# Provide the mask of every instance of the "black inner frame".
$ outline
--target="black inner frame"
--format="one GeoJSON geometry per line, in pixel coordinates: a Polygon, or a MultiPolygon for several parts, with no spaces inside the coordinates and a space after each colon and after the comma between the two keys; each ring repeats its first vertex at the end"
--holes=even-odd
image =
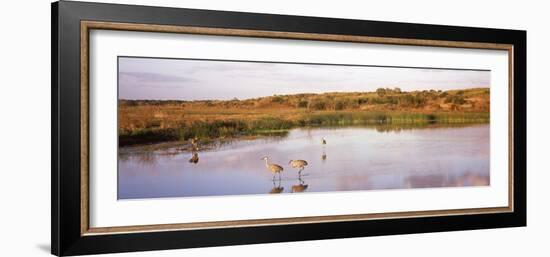
{"type": "Polygon", "coordinates": [[[526,31],[371,21],[248,13],[93,3],[63,1],[52,4],[52,36],[51,40],[52,68],[51,86],[52,94],[52,133],[51,192],[52,196],[51,217],[51,243],[52,255],[73,255],[231,245],[385,235],[526,226],[526,31]],[[133,23],[277,31],[417,39],[512,44],[513,48],[513,125],[514,211],[506,213],[463,215],[319,223],[189,230],[80,236],[80,229],[80,27],[81,20],[133,23]]]}

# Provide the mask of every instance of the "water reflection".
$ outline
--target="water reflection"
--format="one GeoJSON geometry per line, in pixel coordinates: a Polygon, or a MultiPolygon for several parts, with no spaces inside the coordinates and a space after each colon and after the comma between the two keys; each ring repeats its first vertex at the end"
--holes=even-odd
{"type": "Polygon", "coordinates": [[[305,184],[305,182],[302,178],[302,175],[298,176],[299,184],[293,185],[292,188],[291,192],[294,193],[304,192],[308,187],[308,184],[305,184]]]}
{"type": "Polygon", "coordinates": [[[267,189],[271,187],[270,193],[313,192],[421,188],[440,187],[485,186],[489,185],[490,162],[489,125],[453,126],[442,126],[430,125],[425,127],[407,127],[399,129],[394,126],[311,128],[294,129],[283,135],[235,140],[226,140],[207,144],[203,143],[195,148],[191,145],[162,147],[150,146],[119,149],[119,199],[163,197],[215,196],[253,194],[265,194],[267,189]],[[269,156],[269,163],[280,165],[283,170],[277,174],[267,170],[265,161],[259,161],[264,156],[269,156]],[[306,160],[309,165],[293,167],[288,161],[294,158],[306,160]],[[307,171],[306,183],[300,169],[307,171]],[[281,174],[281,179],[275,180],[272,176],[281,174]]]}
{"type": "Polygon", "coordinates": [[[189,160],[190,164],[191,163],[197,164],[199,161],[199,157],[197,152],[194,152],[193,151],[192,156],[189,160]]]}
{"type": "Polygon", "coordinates": [[[273,187],[270,191],[269,193],[272,194],[278,194],[282,192],[283,192],[284,188],[284,187],[281,186],[281,178],[280,180],[279,178],[277,186],[275,183],[276,183],[274,179],[273,182],[273,187]]]}
{"type": "Polygon", "coordinates": [[[144,152],[139,154],[133,155],[127,155],[131,157],[128,157],[129,160],[133,160],[135,161],[139,164],[146,167],[151,167],[156,165],[157,160],[157,156],[155,153],[151,152],[144,152]]]}
{"type": "Polygon", "coordinates": [[[467,173],[460,176],[449,176],[448,174],[444,174],[421,176],[413,176],[407,177],[405,181],[409,188],[417,188],[440,187],[451,186],[455,187],[474,186],[484,186],[488,184],[489,179],[489,175],[482,175],[470,173],[467,173]]]}

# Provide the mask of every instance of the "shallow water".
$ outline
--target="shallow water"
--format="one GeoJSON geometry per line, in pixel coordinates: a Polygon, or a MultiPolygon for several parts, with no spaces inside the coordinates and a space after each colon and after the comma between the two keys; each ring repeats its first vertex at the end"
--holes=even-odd
{"type": "Polygon", "coordinates": [[[121,148],[119,153],[118,198],[123,199],[166,197],[213,196],[228,195],[366,190],[475,186],[489,186],[490,160],[489,125],[473,125],[464,127],[442,127],[432,126],[421,128],[389,130],[366,127],[293,129],[285,136],[272,137],[250,140],[236,140],[211,149],[198,151],[196,162],[191,162],[192,153],[188,151],[177,151],[178,147],[149,150],[145,148],[121,148]],[[280,180],[266,169],[265,162],[260,159],[268,155],[271,162],[283,166],[280,180]],[[300,174],[287,163],[292,159],[304,159],[309,164],[300,174]],[[321,145],[322,137],[326,139],[327,145],[321,145]]]}

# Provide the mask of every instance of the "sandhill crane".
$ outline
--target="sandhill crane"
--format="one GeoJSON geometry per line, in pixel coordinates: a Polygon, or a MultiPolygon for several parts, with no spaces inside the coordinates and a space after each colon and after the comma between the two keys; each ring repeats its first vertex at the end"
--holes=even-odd
{"type": "Polygon", "coordinates": [[[192,151],[197,151],[199,150],[199,146],[198,144],[199,142],[197,137],[193,137],[195,138],[191,139],[191,143],[190,141],[192,147],[192,151]]]}
{"type": "Polygon", "coordinates": [[[280,180],[281,176],[280,174],[282,170],[283,172],[283,167],[279,165],[275,164],[269,162],[269,157],[266,156],[261,159],[265,160],[265,165],[269,172],[273,173],[273,181],[275,178],[275,174],[277,173],[279,174],[279,178],[280,180]]]}
{"type": "Polygon", "coordinates": [[[289,164],[292,168],[299,168],[299,169],[298,173],[301,174],[301,171],[308,165],[307,161],[303,160],[291,160],[290,159],[289,164]]]}
{"type": "Polygon", "coordinates": [[[198,153],[194,152],[192,155],[192,156],[189,160],[190,163],[194,163],[194,164],[198,163],[199,160],[198,153]]]}
{"type": "Polygon", "coordinates": [[[323,137],[321,143],[324,145],[326,145],[326,141],[323,137]]]}

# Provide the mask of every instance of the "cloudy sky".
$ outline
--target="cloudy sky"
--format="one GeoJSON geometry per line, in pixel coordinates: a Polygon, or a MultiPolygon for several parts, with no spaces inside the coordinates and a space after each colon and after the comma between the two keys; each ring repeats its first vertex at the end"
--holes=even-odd
{"type": "Polygon", "coordinates": [[[119,57],[119,99],[190,100],[196,100],[217,99],[224,100],[236,98],[243,99],[282,94],[341,92],[374,91],[380,87],[398,87],[405,91],[421,90],[428,89],[443,90],[490,86],[490,71],[405,68],[302,64],[218,61],[174,59],[119,57]]]}

